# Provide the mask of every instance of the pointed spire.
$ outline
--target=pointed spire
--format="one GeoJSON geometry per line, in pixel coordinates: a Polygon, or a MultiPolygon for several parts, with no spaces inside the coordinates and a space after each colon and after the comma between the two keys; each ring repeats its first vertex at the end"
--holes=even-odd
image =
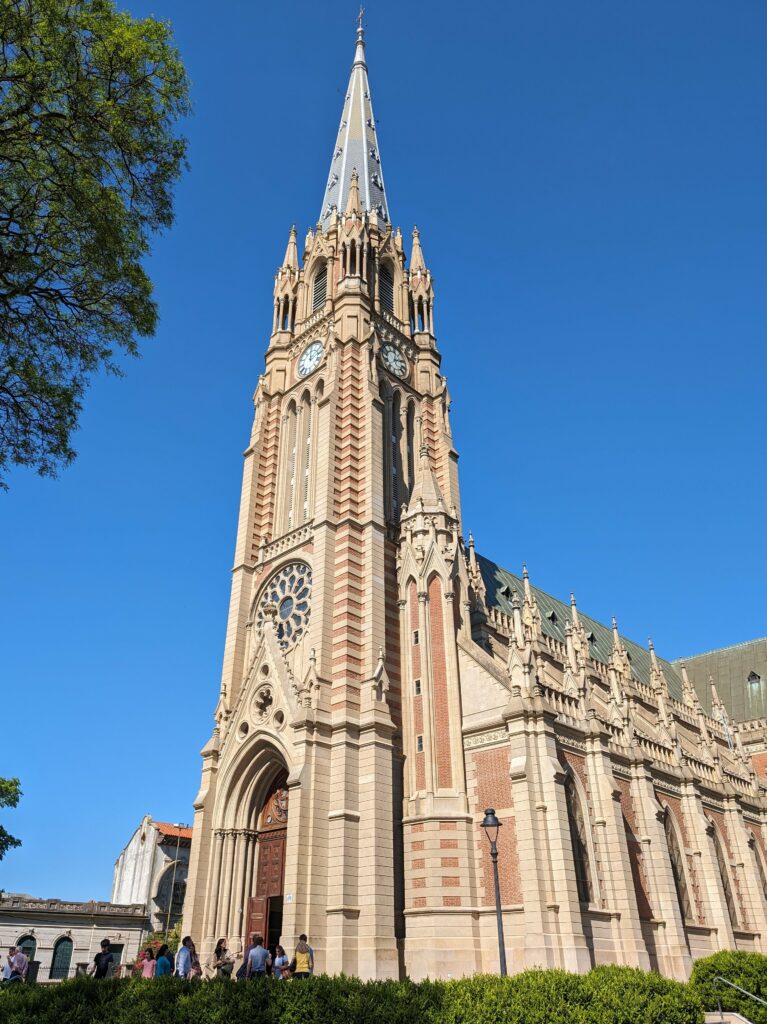
{"type": "Polygon", "coordinates": [[[648,637],[648,648],[650,655],[651,667],[654,672],[659,672],[660,670],[652,638],[648,637]]]}
{"type": "Polygon", "coordinates": [[[427,445],[423,437],[421,420],[419,416],[418,422],[421,433],[421,441],[419,449],[419,458],[415,473],[415,479],[408,507],[408,515],[420,510],[444,510],[444,503],[437,480],[432,467],[427,445]]]}
{"type": "Polygon", "coordinates": [[[425,263],[420,241],[420,233],[417,227],[414,227],[412,235],[413,240],[410,263],[410,271],[426,270],[425,263]]]}
{"type": "Polygon", "coordinates": [[[345,211],[346,216],[350,216],[361,212],[359,185],[359,176],[356,168],[353,168],[350,179],[348,195],[345,211]]]}
{"type": "Polygon", "coordinates": [[[350,169],[355,166],[359,173],[359,209],[377,217],[382,224],[389,224],[389,218],[368,79],[363,26],[358,21],[354,58],[337,137],[334,148],[319,221],[325,229],[330,225],[333,209],[346,210],[350,186],[350,169]]]}
{"type": "Polygon", "coordinates": [[[573,624],[576,629],[580,629],[580,623],[576,600],[574,593],[571,592],[570,599],[571,608],[571,612],[573,624]]]}
{"type": "Polygon", "coordinates": [[[533,598],[529,581],[529,575],[526,563],[523,563],[523,582],[525,601],[532,603],[533,598]]]}
{"type": "Polygon", "coordinates": [[[284,259],[282,265],[282,269],[298,270],[297,237],[296,227],[294,224],[290,230],[289,239],[287,245],[284,259]]]}

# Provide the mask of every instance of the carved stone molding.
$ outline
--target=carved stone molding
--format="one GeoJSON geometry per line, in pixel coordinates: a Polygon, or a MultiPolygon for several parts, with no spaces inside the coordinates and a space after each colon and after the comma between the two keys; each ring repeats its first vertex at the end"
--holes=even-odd
{"type": "Polygon", "coordinates": [[[465,750],[469,750],[508,742],[509,735],[506,729],[497,729],[485,733],[472,735],[464,737],[463,745],[465,750]]]}

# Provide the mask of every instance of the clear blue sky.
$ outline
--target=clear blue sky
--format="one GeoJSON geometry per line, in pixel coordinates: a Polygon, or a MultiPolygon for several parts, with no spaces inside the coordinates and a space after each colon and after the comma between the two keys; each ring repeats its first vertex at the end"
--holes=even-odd
{"type": "MultiPolygon", "coordinates": [[[[417,222],[437,288],[436,327],[454,402],[452,422],[459,450],[465,527],[473,530],[479,550],[515,572],[526,559],[534,582],[562,598],[574,588],[582,609],[607,621],[614,612],[624,633],[672,658],[766,634],[765,447],[767,172],[767,5],[761,0],[651,0],[642,4],[565,0],[479,4],[390,2],[368,5],[367,49],[390,211],[407,235],[417,222]]],[[[190,821],[219,681],[244,447],[251,427],[251,400],[271,324],[273,276],[293,221],[302,234],[318,215],[353,50],[355,4],[134,0],[132,12],[170,18],[193,81],[195,113],[187,125],[192,169],[178,189],[176,226],[157,243],[150,266],[161,311],[160,330],[122,380],[99,378],[88,396],[75,465],[55,482],[17,471],[0,503],[0,671],[4,692],[0,775],[20,775],[25,795],[19,809],[0,818],[25,844],[0,863],[0,887],[62,898],[108,898],[114,860],[145,812],[169,821],[190,821]]]]}

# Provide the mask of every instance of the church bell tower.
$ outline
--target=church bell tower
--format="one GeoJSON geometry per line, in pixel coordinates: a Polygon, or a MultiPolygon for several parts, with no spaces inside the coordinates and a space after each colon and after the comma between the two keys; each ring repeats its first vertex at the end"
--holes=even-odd
{"type": "Polygon", "coordinates": [[[255,416],[245,461],[222,680],[212,737],[203,750],[202,784],[197,798],[184,927],[207,954],[222,935],[236,951],[252,931],[289,948],[304,931],[315,950],[318,969],[372,978],[399,977],[407,968],[406,932],[427,943],[442,929],[443,918],[428,915],[436,900],[411,890],[411,867],[403,852],[422,838],[423,860],[437,887],[439,910],[452,907],[454,865],[468,866],[472,854],[460,722],[457,639],[468,635],[469,578],[461,537],[457,462],[449,422],[450,400],[434,333],[434,288],[416,229],[408,262],[401,232],[391,227],[361,25],[319,219],[302,242],[293,227],[275,281],[272,331],[254,397],[255,416]],[[439,837],[448,838],[452,857],[442,855],[439,837]]]}

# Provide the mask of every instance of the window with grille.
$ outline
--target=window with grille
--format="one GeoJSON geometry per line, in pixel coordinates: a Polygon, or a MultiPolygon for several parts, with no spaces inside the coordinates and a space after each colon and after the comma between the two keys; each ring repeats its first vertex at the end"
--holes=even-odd
{"type": "Polygon", "coordinates": [[[565,792],[578,895],[581,902],[588,903],[593,902],[593,890],[586,829],[582,808],[573,777],[568,774],[565,783],[565,792]]]}
{"type": "Polygon", "coordinates": [[[316,274],[314,280],[312,299],[312,313],[322,308],[326,300],[327,294],[327,264],[323,264],[316,274]]]}
{"type": "Polygon", "coordinates": [[[73,941],[67,937],[63,937],[58,939],[54,947],[52,961],[50,971],[50,979],[55,980],[61,980],[66,978],[68,974],[71,962],[73,949],[73,941]]]}
{"type": "Polygon", "coordinates": [[[393,314],[394,312],[394,284],[392,271],[390,266],[386,263],[381,265],[379,275],[379,296],[381,307],[385,310],[393,314]]]}
{"type": "Polygon", "coordinates": [[[15,944],[20,948],[30,961],[34,960],[36,951],[37,943],[35,937],[30,935],[25,935],[15,944]]]}

